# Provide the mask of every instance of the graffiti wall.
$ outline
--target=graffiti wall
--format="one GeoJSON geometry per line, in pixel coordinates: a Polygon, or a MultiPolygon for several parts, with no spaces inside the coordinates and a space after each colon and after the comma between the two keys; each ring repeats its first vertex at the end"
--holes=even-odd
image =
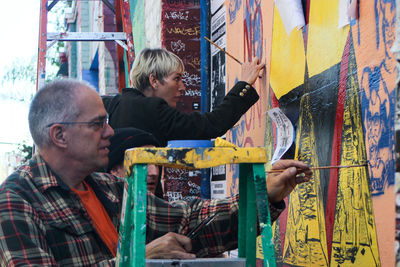
{"type": "MultiPolygon", "coordinates": [[[[186,112],[200,112],[200,106],[201,87],[200,74],[200,1],[196,0],[163,0],[161,14],[161,42],[163,47],[179,56],[184,63],[185,69],[182,79],[185,85],[186,89],[177,104],[177,109],[186,112]]],[[[201,170],[195,170],[192,171],[169,168],[164,168],[164,195],[166,199],[170,201],[179,199],[190,200],[200,196],[201,188],[201,170]]]]}
{"type": "MultiPolygon", "coordinates": [[[[227,135],[227,140],[241,147],[252,146],[265,146],[271,158],[274,150],[275,140],[275,127],[265,112],[274,107],[280,107],[294,125],[296,135],[294,143],[284,157],[302,160],[313,166],[346,165],[365,165],[352,168],[315,170],[311,181],[297,187],[286,201],[288,207],[274,226],[277,266],[394,266],[395,200],[394,180],[395,172],[395,134],[394,127],[396,76],[395,66],[396,60],[391,48],[395,40],[395,0],[354,1],[336,0],[325,1],[309,0],[262,1],[258,0],[225,0],[227,14],[226,37],[226,50],[243,62],[256,56],[266,63],[266,70],[262,78],[256,82],[255,86],[261,98],[227,135]],[[304,18],[304,26],[298,23],[296,16],[304,18]],[[280,6],[274,2],[283,2],[287,4],[280,6]]],[[[240,77],[240,65],[227,57],[226,62],[226,82],[228,91],[240,77]]],[[[228,166],[228,193],[233,194],[238,192],[238,170],[236,166],[228,166]]]]}

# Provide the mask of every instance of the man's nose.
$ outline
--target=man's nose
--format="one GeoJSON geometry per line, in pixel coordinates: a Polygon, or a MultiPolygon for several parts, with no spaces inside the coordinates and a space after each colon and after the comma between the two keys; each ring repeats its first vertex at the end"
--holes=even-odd
{"type": "Polygon", "coordinates": [[[114,131],[112,127],[108,124],[108,121],[105,126],[105,130],[103,132],[103,138],[107,139],[108,138],[109,138],[114,135],[114,131]]]}

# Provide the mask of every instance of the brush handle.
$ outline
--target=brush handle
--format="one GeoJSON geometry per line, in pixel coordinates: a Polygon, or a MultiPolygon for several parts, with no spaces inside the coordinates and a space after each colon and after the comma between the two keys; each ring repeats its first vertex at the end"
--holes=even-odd
{"type": "Polygon", "coordinates": [[[219,46],[212,41],[208,38],[205,36],[203,37],[209,42],[215,46],[220,50],[230,57],[241,65],[242,65],[242,62],[233,56],[224,49],[219,46]]]}
{"type": "MultiPolygon", "coordinates": [[[[346,165],[328,166],[310,167],[311,170],[327,169],[340,168],[347,168],[364,167],[368,165],[366,164],[359,164],[357,165],[346,165]]],[[[284,171],[287,169],[277,169],[275,170],[271,170],[264,172],[267,173],[279,173],[284,171]]],[[[299,168],[296,170],[301,171],[303,170],[299,168]]]]}

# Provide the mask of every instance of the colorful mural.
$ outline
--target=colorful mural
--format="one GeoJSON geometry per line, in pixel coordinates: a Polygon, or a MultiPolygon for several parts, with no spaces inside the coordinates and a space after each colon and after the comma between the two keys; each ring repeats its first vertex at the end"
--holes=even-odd
{"type": "MultiPolygon", "coordinates": [[[[239,146],[265,146],[272,157],[274,146],[274,126],[265,114],[268,109],[279,106],[295,126],[296,141],[284,157],[300,159],[313,166],[366,164],[364,167],[315,171],[312,181],[297,187],[287,200],[287,208],[274,226],[277,266],[395,266],[394,246],[395,218],[394,177],[395,173],[394,154],[394,126],[396,77],[395,66],[395,57],[390,50],[395,38],[395,0],[356,1],[356,18],[350,18],[350,24],[343,27],[338,27],[340,13],[339,0],[323,1],[299,1],[303,6],[306,24],[302,29],[287,33],[281,16],[273,1],[247,0],[226,0],[227,14],[227,50],[242,61],[249,60],[256,56],[266,63],[267,68],[264,77],[257,82],[255,86],[261,97],[260,101],[250,109],[237,125],[227,134],[227,140],[239,146]]],[[[231,87],[240,77],[240,67],[236,62],[227,60],[227,89],[231,87]]],[[[238,171],[234,165],[228,168],[228,192],[237,194],[237,179],[238,171]]]]}

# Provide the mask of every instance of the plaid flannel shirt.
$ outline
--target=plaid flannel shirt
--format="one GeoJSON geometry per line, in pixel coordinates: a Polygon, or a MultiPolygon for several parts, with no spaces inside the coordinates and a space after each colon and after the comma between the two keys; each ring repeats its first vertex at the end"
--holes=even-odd
{"type": "MultiPolygon", "coordinates": [[[[35,155],[27,165],[22,166],[15,172],[1,185],[0,192],[0,266],[19,266],[23,265],[38,266],[114,266],[115,262],[111,253],[97,232],[89,216],[79,198],[49,167],[39,155],[35,155]]],[[[169,203],[148,193],[147,232],[147,242],[170,232],[185,234],[203,220],[218,211],[218,215],[215,219],[193,242],[193,251],[199,256],[212,256],[237,247],[237,239],[238,227],[237,219],[238,213],[238,196],[233,197],[222,200],[194,200],[190,202],[178,201],[169,203]]],[[[93,173],[84,179],[91,186],[108,213],[115,227],[119,228],[124,180],[105,173],[93,173]]],[[[278,217],[284,206],[277,208],[270,204],[271,217],[274,221],[278,217]]]]}

